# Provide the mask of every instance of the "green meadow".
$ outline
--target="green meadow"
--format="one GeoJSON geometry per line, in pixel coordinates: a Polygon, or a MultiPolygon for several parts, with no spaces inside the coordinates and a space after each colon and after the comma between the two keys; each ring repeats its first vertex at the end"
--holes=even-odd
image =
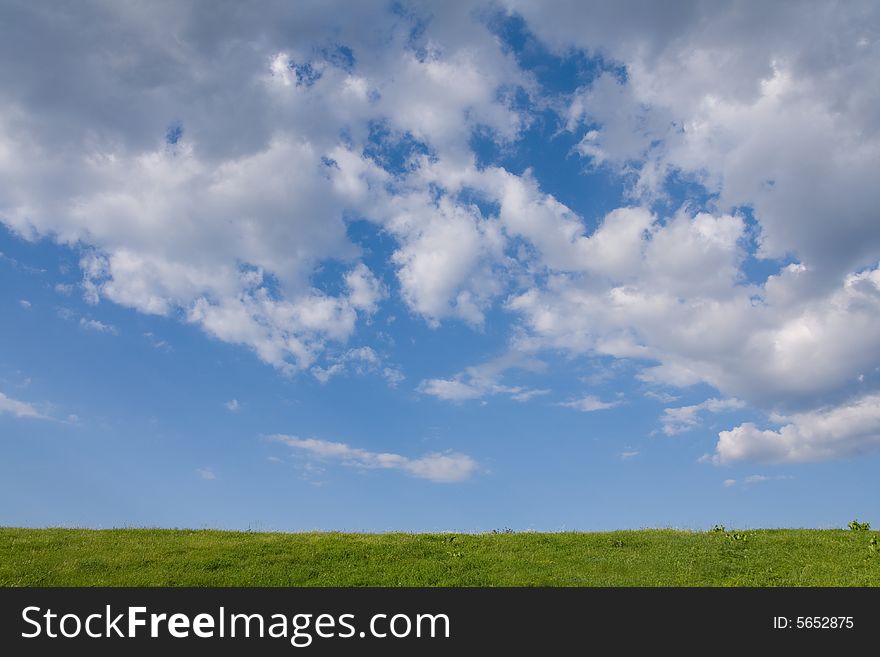
{"type": "Polygon", "coordinates": [[[660,529],[600,533],[374,534],[328,533],[264,533],[203,530],[113,529],[109,530],[0,528],[0,586],[15,586],[497,586],[880,586],[880,555],[875,531],[784,529],[696,532],[660,529]]]}

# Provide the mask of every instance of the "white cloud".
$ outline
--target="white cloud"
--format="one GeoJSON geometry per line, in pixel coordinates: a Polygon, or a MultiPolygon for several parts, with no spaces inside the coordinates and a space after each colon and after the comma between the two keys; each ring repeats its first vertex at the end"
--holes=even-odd
{"type": "Polygon", "coordinates": [[[383,376],[390,387],[395,388],[403,381],[407,378],[405,375],[400,369],[393,367],[385,367],[382,371],[383,376]]]}
{"type": "Polygon", "coordinates": [[[374,313],[377,309],[379,301],[387,297],[387,290],[373,274],[363,263],[359,263],[356,267],[345,275],[345,281],[349,291],[349,300],[352,306],[367,313],[374,313]]]}
{"type": "Polygon", "coordinates": [[[453,379],[429,379],[421,382],[417,389],[421,393],[433,396],[443,400],[456,402],[482,398],[486,391],[468,383],[453,379]]]}
{"type": "Polygon", "coordinates": [[[409,458],[398,454],[374,452],[351,447],[344,443],[327,441],[310,438],[306,439],[285,435],[273,435],[270,439],[302,451],[316,458],[339,461],[345,465],[367,469],[397,469],[416,477],[440,483],[452,483],[468,479],[477,471],[478,465],[471,457],[460,453],[430,453],[418,458],[409,458]]]}
{"type": "MultiPolygon", "coordinates": [[[[740,484],[747,487],[771,481],[777,481],[793,479],[793,477],[788,475],[781,475],[771,476],[759,474],[755,474],[745,477],[740,484]]],[[[722,484],[728,488],[736,486],[739,482],[735,479],[725,479],[722,484]]]]}
{"type": "Polygon", "coordinates": [[[108,333],[114,335],[118,334],[118,330],[115,326],[93,319],[81,317],[79,321],[79,324],[81,328],[92,331],[102,333],[108,333]]]}
{"type": "Polygon", "coordinates": [[[343,372],[345,366],[341,363],[334,363],[325,368],[319,367],[312,367],[311,372],[319,382],[324,383],[328,382],[332,377],[343,372]]]}
{"type": "Polygon", "coordinates": [[[383,365],[383,359],[373,348],[366,346],[352,348],[337,354],[330,353],[326,354],[323,360],[323,366],[316,365],[310,368],[311,374],[322,384],[326,383],[335,376],[353,374],[360,376],[369,374],[380,375],[384,378],[389,387],[394,388],[406,377],[399,368],[388,365],[383,365]]]}
{"type": "Polygon", "coordinates": [[[154,348],[167,352],[173,349],[169,343],[165,340],[159,338],[151,332],[146,332],[142,335],[148,339],[154,348]]]}
{"type": "Polygon", "coordinates": [[[20,300],[19,301],[19,305],[26,310],[31,308],[32,306],[31,302],[27,300],[23,299],[22,299],[20,300]]]}
{"type": "MultiPolygon", "coordinates": [[[[518,340],[534,355],[547,350],[636,361],[643,382],[675,389],[703,383],[762,412],[808,419],[877,387],[864,373],[880,364],[880,187],[873,182],[880,164],[880,61],[871,31],[879,12],[876,2],[818,3],[809,11],[780,2],[761,12],[744,3],[557,3],[552,12],[533,0],[452,4],[439,12],[420,2],[394,13],[378,2],[280,6],[246,17],[232,7],[217,7],[207,28],[199,5],[183,3],[146,7],[85,4],[78,12],[41,12],[24,3],[2,9],[0,64],[0,222],[28,240],[47,237],[83,249],[81,290],[90,303],[105,301],[190,322],[220,340],[245,346],[283,373],[308,370],[321,380],[368,365],[395,385],[397,367],[344,358],[348,344],[392,291],[432,327],[455,319],[482,330],[491,309],[502,301],[518,340]],[[520,174],[478,162],[470,143],[476,130],[502,147],[515,141],[535,110],[558,109],[561,127],[576,134],[585,164],[620,176],[628,196],[603,217],[581,216],[545,190],[528,167],[520,174]],[[498,6],[523,15],[527,29],[560,54],[582,49],[615,67],[565,98],[547,95],[487,26],[486,17],[498,6]],[[390,286],[366,266],[375,255],[348,238],[347,221],[364,218],[394,241],[389,262],[398,283],[390,286]],[[704,185],[709,201],[667,213],[669,180],[704,185]],[[787,264],[771,277],[745,276],[754,256],[768,266],[787,264]],[[351,48],[352,62],[332,55],[334,43],[351,48]],[[335,263],[333,281],[316,275],[329,260],[335,263]],[[377,146],[369,136],[379,125],[385,136],[377,146]]],[[[459,401],[501,394],[523,401],[546,390],[513,385],[481,365],[418,385],[423,394],[459,401]]],[[[811,453],[816,438],[806,420],[769,433],[785,434],[786,454],[847,455],[851,442],[828,440],[811,453]]],[[[681,410],[668,422],[673,431],[693,425],[700,411],[681,410]]],[[[756,445],[761,431],[741,426],[735,444],[756,445]]]]}
{"type": "Polygon", "coordinates": [[[207,333],[224,341],[251,346],[262,360],[284,371],[293,372],[312,364],[324,346],[325,338],[343,342],[353,333],[357,316],[354,308],[345,297],[331,297],[314,291],[294,301],[277,300],[272,298],[263,287],[250,294],[226,298],[215,304],[206,297],[196,299],[187,315],[189,321],[200,324],[207,333]]]}
{"type": "Polygon", "coordinates": [[[74,321],[79,316],[79,320],[78,323],[81,329],[94,332],[114,335],[118,335],[118,329],[113,325],[85,316],[80,316],[75,310],[65,307],[59,307],[56,312],[60,318],[66,321],[74,321]]]}
{"type": "Polygon", "coordinates": [[[30,418],[45,419],[48,417],[41,413],[31,404],[11,398],[0,392],[0,414],[7,413],[19,418],[30,418]]]}
{"type": "Polygon", "coordinates": [[[551,389],[527,389],[520,392],[512,393],[510,396],[514,401],[523,402],[529,401],[531,399],[538,396],[543,396],[551,393],[551,389]]]}
{"type": "Polygon", "coordinates": [[[241,403],[236,399],[234,398],[229,400],[224,404],[228,411],[233,412],[233,413],[238,412],[241,408],[241,403]]]}
{"type": "Polygon", "coordinates": [[[639,456],[640,452],[638,451],[625,451],[620,453],[620,458],[623,460],[629,460],[639,456]]]}
{"type": "Polygon", "coordinates": [[[407,137],[422,143],[435,162],[468,158],[471,131],[479,125],[501,142],[515,137],[524,121],[505,89],[532,84],[468,6],[436,12],[418,5],[405,12],[389,12],[385,2],[367,2],[360,5],[276,7],[246,21],[222,8],[207,32],[198,6],[136,8],[88,5],[61,31],[51,16],[22,7],[7,9],[3,25],[28,24],[26,43],[14,30],[0,34],[5,53],[27,64],[7,71],[0,111],[0,215],[7,226],[29,239],[52,234],[60,243],[90,245],[95,249],[82,260],[84,294],[91,303],[106,299],[148,313],[184,317],[218,339],[248,346],[263,360],[289,373],[312,366],[329,343],[343,343],[354,333],[357,319],[375,312],[388,290],[361,261],[362,251],[346,236],[346,217],[362,215],[387,230],[399,243],[394,259],[406,303],[432,323],[454,316],[477,326],[498,287],[481,259],[500,250],[500,233],[464,204],[430,198],[428,181],[397,180],[365,152],[373,125],[386,125],[390,143],[407,137]],[[311,288],[312,274],[328,259],[347,264],[342,290],[334,295],[311,288]],[[41,65],[43,54],[28,43],[55,43],[55,65],[41,65]],[[120,104],[110,115],[101,101],[110,88],[120,104]],[[410,203],[385,188],[394,181],[409,189],[410,203]],[[352,62],[334,58],[335,43],[355,53],[352,62]],[[239,45],[217,51],[215,39],[239,45]],[[108,57],[91,57],[97,42],[108,57]]]}
{"type": "Polygon", "coordinates": [[[421,193],[394,200],[391,211],[395,213],[388,226],[403,244],[391,257],[396,265],[404,299],[409,306],[436,327],[443,317],[457,317],[474,326],[482,326],[486,305],[501,289],[493,272],[492,262],[500,259],[504,241],[498,222],[484,219],[475,207],[462,207],[443,197],[437,205],[430,203],[421,193]]]}
{"type": "Polygon", "coordinates": [[[664,414],[661,418],[663,432],[667,435],[673,435],[694,429],[700,424],[700,412],[706,412],[715,413],[744,408],[745,404],[736,398],[725,399],[710,398],[698,404],[674,408],[668,408],[664,410],[664,414]]]}
{"type": "MultiPolygon", "coordinates": [[[[631,177],[631,198],[646,205],[663,196],[669,174],[700,183],[718,196],[704,213],[685,210],[668,220],[659,217],[649,226],[650,239],[628,252],[639,257],[604,284],[598,271],[545,259],[559,273],[513,297],[508,305],[544,345],[573,352],[656,361],[639,375],[643,381],[681,387],[703,382],[760,410],[813,418],[859,393],[854,385],[866,369],[880,363],[880,235],[875,217],[880,188],[868,181],[880,162],[879,85],[865,83],[880,77],[877,52],[858,48],[854,35],[878,18],[874,3],[851,3],[843,13],[823,2],[807,13],[783,4],[760,16],[745,5],[685,4],[673,9],[620,3],[601,11],[582,3],[563,3],[553,12],[543,12],[535,2],[511,0],[505,4],[525,17],[531,30],[561,53],[575,46],[602,53],[626,66],[626,76],[604,74],[574,95],[566,118],[570,130],[584,130],[580,150],[592,163],[631,177]],[[744,284],[743,258],[754,238],[759,258],[794,257],[797,261],[765,280],[744,284]],[[737,209],[748,205],[756,223],[753,229],[737,209]]],[[[792,427],[766,434],[745,424],[726,435],[725,447],[742,446],[744,460],[770,458],[756,446],[792,442],[789,450],[772,458],[831,458],[851,453],[851,443],[825,441],[821,450],[810,449],[814,436],[792,427]]],[[[684,410],[666,426],[675,431],[689,427],[697,415],[684,410]]],[[[843,437],[859,431],[856,425],[837,431],[843,437]]],[[[854,439],[860,449],[872,448],[865,437],[854,439]]],[[[590,236],[575,231],[574,245],[590,236]]],[[[734,449],[723,458],[738,458],[734,449]]]]}
{"type": "Polygon", "coordinates": [[[880,448],[880,395],[871,394],[836,406],[787,416],[779,415],[773,417],[774,422],[781,426],[778,430],[760,429],[752,422],[744,423],[730,430],[720,432],[715,454],[711,457],[715,463],[724,464],[742,461],[761,463],[775,463],[817,461],[856,455],[880,448]]]}
{"type": "Polygon", "coordinates": [[[592,395],[587,395],[581,398],[559,403],[558,405],[563,407],[572,408],[584,412],[592,412],[604,410],[617,407],[623,404],[623,400],[604,401],[597,397],[592,395]]]}
{"type": "MultiPolygon", "coordinates": [[[[559,274],[550,278],[545,288],[535,287],[510,299],[508,307],[521,314],[536,344],[580,354],[594,354],[659,362],[643,370],[639,377],[648,382],[683,387],[704,382],[723,393],[765,409],[821,403],[822,398],[850,389],[867,364],[880,362],[880,269],[870,269],[847,276],[840,286],[817,298],[811,289],[807,299],[795,291],[814,284],[809,272],[791,268],[769,278],[764,286],[746,286],[731,280],[727,293],[713,280],[714,273],[683,272],[679,294],[667,271],[663,287],[655,284],[665,276],[652,274],[626,285],[604,285],[592,279],[559,274]],[[702,278],[704,291],[694,291],[690,278],[702,278]]],[[[702,231],[696,219],[690,223],[693,231],[702,231]]],[[[670,230],[669,226],[657,229],[657,234],[670,230]]],[[[648,253],[659,241],[656,234],[648,253]]]]}
{"type": "Polygon", "coordinates": [[[778,4],[769,12],[757,12],[748,4],[685,3],[673,8],[628,1],[600,11],[588,3],[566,2],[546,13],[538,2],[506,0],[505,5],[523,14],[536,35],[562,52],[573,47],[601,53],[626,67],[626,82],[607,74],[575,94],[568,118],[570,127],[584,117],[584,128],[593,132],[581,148],[592,157],[637,174],[636,193],[658,193],[668,173],[688,174],[718,192],[720,208],[750,204],[761,224],[761,253],[780,257],[790,253],[836,277],[876,261],[880,240],[872,219],[880,191],[869,182],[880,158],[880,128],[875,109],[880,98],[877,49],[859,47],[856,35],[880,18],[876,2],[850,2],[842,12],[834,2],[820,2],[806,13],[794,5],[778,4]]]}
{"type": "Polygon", "coordinates": [[[506,395],[515,401],[524,402],[534,397],[549,394],[550,390],[506,385],[501,382],[506,371],[513,370],[522,370],[534,373],[543,371],[547,364],[526,353],[513,349],[499,357],[468,368],[449,379],[436,378],[421,381],[417,388],[418,392],[446,401],[459,402],[480,399],[494,395],[506,395]]]}
{"type": "Polygon", "coordinates": [[[645,397],[664,403],[670,403],[678,400],[679,397],[663,391],[653,391],[649,390],[644,393],[645,397]]]}
{"type": "Polygon", "coordinates": [[[208,467],[204,467],[202,468],[197,468],[195,472],[202,480],[213,480],[217,479],[217,475],[212,468],[208,467]]]}

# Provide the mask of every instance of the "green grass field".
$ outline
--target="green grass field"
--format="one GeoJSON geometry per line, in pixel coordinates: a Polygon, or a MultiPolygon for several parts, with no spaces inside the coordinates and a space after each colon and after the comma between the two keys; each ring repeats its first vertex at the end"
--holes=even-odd
{"type": "Polygon", "coordinates": [[[880,586],[880,556],[873,531],[821,530],[759,530],[744,532],[691,532],[668,530],[649,530],[596,533],[409,534],[275,533],[134,529],[101,530],[0,528],[0,586],[585,586],[880,586]]]}

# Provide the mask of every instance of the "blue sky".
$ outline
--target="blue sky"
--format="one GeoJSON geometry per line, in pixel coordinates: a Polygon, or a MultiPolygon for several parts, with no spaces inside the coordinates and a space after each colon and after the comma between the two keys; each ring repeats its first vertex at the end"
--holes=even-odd
{"type": "Polygon", "coordinates": [[[867,2],[836,11],[819,2],[810,13],[784,4],[764,15],[737,4],[682,3],[673,9],[562,2],[550,12],[535,2],[374,3],[343,13],[325,3],[209,8],[203,3],[89,3],[75,14],[14,3],[3,8],[0,90],[0,524],[382,531],[594,530],[654,526],[833,526],[876,517],[880,455],[880,200],[872,175],[880,161],[879,80],[878,10],[867,2]],[[28,44],[55,43],[53,57],[28,44]]]}

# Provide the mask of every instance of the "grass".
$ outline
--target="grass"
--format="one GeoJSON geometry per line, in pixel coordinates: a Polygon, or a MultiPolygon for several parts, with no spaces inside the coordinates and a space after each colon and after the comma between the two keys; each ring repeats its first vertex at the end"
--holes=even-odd
{"type": "Polygon", "coordinates": [[[0,586],[880,586],[880,555],[869,545],[876,532],[836,530],[758,530],[749,532],[650,530],[585,533],[411,534],[276,533],[138,529],[88,530],[0,528],[0,586]]]}

